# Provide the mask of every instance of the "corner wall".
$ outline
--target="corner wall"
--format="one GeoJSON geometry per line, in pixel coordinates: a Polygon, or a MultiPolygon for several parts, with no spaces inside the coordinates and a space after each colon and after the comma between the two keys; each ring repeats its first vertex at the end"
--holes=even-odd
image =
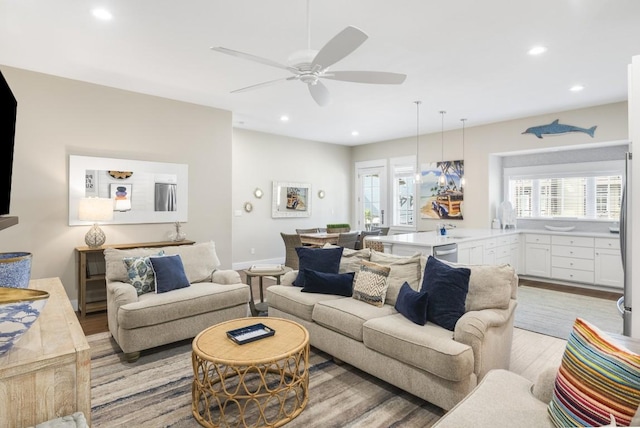
{"type": "MultiPolygon", "coordinates": [[[[60,277],[71,300],[77,299],[77,257],[73,248],[85,245],[84,236],[89,227],[68,225],[68,158],[70,154],[189,164],[189,200],[188,221],[183,227],[188,239],[197,241],[214,240],[223,267],[231,268],[231,183],[232,129],[230,112],[3,66],[2,71],[18,101],[11,206],[11,215],[19,216],[19,225],[0,231],[0,251],[27,251],[33,254],[32,278],[60,277]]],[[[108,244],[165,241],[174,224],[103,225],[108,244]]]]}
{"type": "Polygon", "coordinates": [[[350,222],[352,205],[350,188],[352,164],[350,147],[298,139],[239,129],[233,129],[233,266],[237,269],[244,268],[256,263],[280,263],[284,261],[285,249],[280,233],[295,233],[296,228],[324,227],[329,223],[350,222]],[[273,181],[310,183],[311,187],[311,217],[271,218],[273,181]],[[254,188],[261,188],[264,194],[260,199],[253,197],[254,188]],[[253,211],[248,213],[243,210],[244,202],[252,202],[253,211]],[[322,200],[318,196],[318,190],[324,190],[326,196],[322,200]]]}

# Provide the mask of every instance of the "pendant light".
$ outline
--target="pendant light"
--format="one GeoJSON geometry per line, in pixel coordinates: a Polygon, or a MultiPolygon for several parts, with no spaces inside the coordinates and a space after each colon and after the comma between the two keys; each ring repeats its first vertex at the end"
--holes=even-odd
{"type": "Polygon", "coordinates": [[[466,182],[464,174],[464,160],[465,138],[465,123],[467,119],[465,118],[461,118],[462,126],[462,151],[461,166],[462,176],[460,182],[461,189],[465,187],[466,182]]]}
{"type": "Polygon", "coordinates": [[[444,167],[444,158],[443,154],[444,150],[444,116],[447,112],[443,110],[440,111],[441,117],[441,164],[442,174],[440,175],[439,182],[439,186],[443,188],[446,184],[446,179],[444,167]]]}
{"type": "Polygon", "coordinates": [[[421,101],[413,101],[416,105],[416,160],[415,183],[420,183],[421,181],[420,160],[419,157],[419,111],[421,101]]]}

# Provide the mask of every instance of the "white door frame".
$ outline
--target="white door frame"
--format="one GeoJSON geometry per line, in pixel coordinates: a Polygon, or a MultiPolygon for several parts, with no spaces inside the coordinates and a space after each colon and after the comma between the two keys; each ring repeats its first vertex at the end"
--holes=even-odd
{"type": "Polygon", "coordinates": [[[388,198],[388,175],[387,173],[388,167],[386,158],[378,160],[355,162],[355,170],[354,174],[355,180],[354,184],[355,188],[354,209],[353,229],[358,230],[364,230],[366,225],[360,220],[364,219],[364,215],[361,202],[363,197],[362,192],[362,187],[360,178],[361,174],[376,171],[380,176],[380,193],[381,225],[386,226],[389,221],[388,198]]]}

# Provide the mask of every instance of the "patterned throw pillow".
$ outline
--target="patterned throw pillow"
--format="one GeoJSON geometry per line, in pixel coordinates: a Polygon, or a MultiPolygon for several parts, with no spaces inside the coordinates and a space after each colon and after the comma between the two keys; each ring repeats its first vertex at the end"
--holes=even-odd
{"type": "MultiPolygon", "coordinates": [[[[148,256],[143,257],[126,257],[122,260],[128,272],[128,280],[135,288],[138,296],[147,293],[155,291],[155,276],[148,256]]],[[[164,251],[160,251],[156,256],[160,256],[164,255],[164,251]]]]}
{"type": "Polygon", "coordinates": [[[618,426],[629,426],[640,401],[640,356],[613,342],[608,336],[592,325],[578,317],[574,323],[556,379],[552,399],[548,407],[548,412],[555,426],[600,426],[610,423],[612,414],[618,426]]]}
{"type": "Polygon", "coordinates": [[[352,297],[356,299],[378,307],[382,307],[385,301],[386,293],[388,287],[387,280],[390,270],[389,266],[384,266],[363,260],[359,271],[355,273],[353,292],[352,297]]]}

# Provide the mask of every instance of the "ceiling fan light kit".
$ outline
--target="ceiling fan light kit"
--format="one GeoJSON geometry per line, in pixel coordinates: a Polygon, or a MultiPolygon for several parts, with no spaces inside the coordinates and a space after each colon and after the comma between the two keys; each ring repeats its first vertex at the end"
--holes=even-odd
{"type": "Polygon", "coordinates": [[[215,51],[236,57],[289,71],[294,75],[256,84],[235,90],[230,92],[237,93],[260,88],[284,81],[298,80],[306,84],[311,96],[318,105],[325,106],[329,104],[331,100],[327,87],[319,79],[325,79],[368,84],[402,84],[406,78],[405,74],[378,71],[328,71],[329,67],[346,57],[354,51],[367,40],[368,35],[358,28],[352,26],[348,26],[331,39],[318,51],[310,49],[310,27],[308,18],[308,46],[306,50],[299,50],[290,55],[288,61],[289,65],[282,64],[275,61],[250,54],[222,47],[210,47],[215,51]]]}

